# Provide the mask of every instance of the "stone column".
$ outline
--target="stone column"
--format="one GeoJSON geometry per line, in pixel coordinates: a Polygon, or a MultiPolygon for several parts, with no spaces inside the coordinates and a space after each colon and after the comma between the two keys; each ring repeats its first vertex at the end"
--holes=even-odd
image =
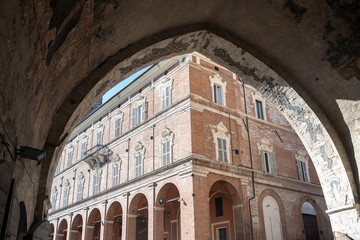
{"type": "Polygon", "coordinates": [[[129,193],[124,193],[122,196],[125,203],[122,207],[123,212],[122,215],[122,240],[130,239],[128,237],[128,227],[127,229],[128,223],[128,209],[129,205],[128,201],[129,193]]]}
{"type": "Polygon", "coordinates": [[[105,228],[104,239],[106,240],[110,239],[109,240],[113,239],[113,233],[114,235],[113,229],[114,225],[114,221],[110,220],[105,220],[105,224],[104,222],[105,228]]]}
{"type": "Polygon", "coordinates": [[[82,210],[85,210],[85,218],[83,220],[82,235],[81,240],[85,240],[86,238],[85,239],[86,235],[86,229],[87,231],[86,225],[87,227],[88,212],[89,208],[87,207],[82,210]]]}
{"type": "Polygon", "coordinates": [[[238,240],[245,239],[245,228],[243,218],[243,204],[232,205],[233,210],[234,226],[235,239],[238,240]]]}
{"type": "Polygon", "coordinates": [[[105,223],[106,215],[107,205],[108,201],[106,200],[100,204],[102,204],[101,213],[100,211],[101,215],[100,232],[100,240],[104,240],[106,239],[105,236],[106,231],[105,227],[106,227],[105,223]]]}
{"type": "Polygon", "coordinates": [[[72,219],[73,213],[69,213],[71,214],[68,214],[68,222],[66,235],[66,239],[70,239],[70,234],[72,222],[72,219]]]}
{"type": "Polygon", "coordinates": [[[154,214],[155,208],[155,191],[156,183],[152,183],[148,185],[148,192],[151,193],[147,195],[149,196],[148,203],[148,240],[155,240],[154,237],[155,230],[156,223],[155,225],[156,217],[154,214]]]}
{"type": "Polygon", "coordinates": [[[127,240],[135,240],[136,238],[136,221],[137,215],[135,214],[128,214],[127,217],[127,224],[128,230],[127,228],[128,233],[127,240]]]}
{"type": "Polygon", "coordinates": [[[84,236],[85,234],[84,239],[87,240],[92,240],[94,236],[94,228],[95,228],[94,226],[86,225],[85,228],[85,232],[84,236]]]}
{"type": "Polygon", "coordinates": [[[154,216],[155,216],[154,229],[154,239],[163,239],[164,231],[163,223],[164,219],[164,207],[155,207],[155,211],[154,216]]]}

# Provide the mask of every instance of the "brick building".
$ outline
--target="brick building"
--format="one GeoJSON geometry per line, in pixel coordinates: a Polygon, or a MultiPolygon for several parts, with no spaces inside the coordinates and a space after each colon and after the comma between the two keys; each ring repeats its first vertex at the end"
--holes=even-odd
{"type": "Polygon", "coordinates": [[[51,196],[52,208],[47,216],[50,221],[50,239],[205,239],[260,239],[307,239],[330,239],[332,234],[329,220],[325,212],[326,206],[320,184],[311,160],[297,135],[280,112],[253,88],[244,83],[238,76],[197,53],[166,60],[153,66],[120,92],[81,121],[65,146],[54,177],[51,196]]]}

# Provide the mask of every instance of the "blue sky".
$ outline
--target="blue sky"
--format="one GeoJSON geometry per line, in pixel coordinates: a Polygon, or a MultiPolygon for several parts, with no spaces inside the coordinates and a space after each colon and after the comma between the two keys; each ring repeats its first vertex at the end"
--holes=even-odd
{"type": "Polygon", "coordinates": [[[111,89],[106,93],[104,95],[102,99],[103,100],[102,102],[103,104],[109,100],[112,97],[116,94],[122,89],[132,82],[135,79],[147,70],[150,66],[147,67],[137,72],[124,80],[111,89]]]}

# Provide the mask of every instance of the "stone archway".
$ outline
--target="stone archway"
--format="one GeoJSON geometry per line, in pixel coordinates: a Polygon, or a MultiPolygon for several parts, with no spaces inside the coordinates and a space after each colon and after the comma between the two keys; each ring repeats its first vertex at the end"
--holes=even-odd
{"type": "Polygon", "coordinates": [[[146,197],[143,193],[137,193],[131,200],[129,205],[129,209],[127,224],[127,238],[130,239],[148,239],[149,227],[149,208],[148,201],[146,197]]]}
{"type": "Polygon", "coordinates": [[[170,239],[181,240],[181,227],[180,210],[180,206],[182,202],[180,194],[178,189],[175,184],[171,183],[167,183],[162,186],[157,195],[155,205],[155,214],[154,218],[155,232],[155,239],[170,239]]]}
{"type": "MultiPolygon", "coordinates": [[[[74,122],[93,100],[103,89],[99,88],[106,82],[115,82],[118,77],[138,70],[142,67],[175,55],[193,51],[197,51],[239,75],[244,82],[253,86],[278,108],[296,131],[313,160],[322,186],[332,222],[346,222],[349,216],[357,220],[358,214],[356,198],[358,199],[354,177],[351,171],[351,167],[340,140],[337,136],[335,131],[320,110],[302,88],[291,79],[285,79],[264,63],[239,46],[241,43],[224,39],[209,31],[205,30],[185,34],[179,37],[165,40],[157,43],[134,54],[125,61],[119,63],[113,61],[111,66],[107,65],[106,70],[111,68],[89,93],[70,119],[65,129],[70,131],[74,122]],[[153,54],[158,49],[162,49],[161,53],[153,54]]],[[[333,224],[334,231],[347,232],[346,224],[333,224]]]]}
{"type": "Polygon", "coordinates": [[[69,240],[80,240],[82,239],[83,227],[83,216],[82,218],[81,214],[77,214],[74,218],[72,222],[72,223],[69,235],[69,240]]]}
{"type": "Polygon", "coordinates": [[[58,227],[56,236],[56,240],[66,240],[67,238],[68,223],[67,223],[66,219],[62,219],[58,227]]]}
{"type": "Polygon", "coordinates": [[[244,214],[241,207],[242,203],[240,196],[238,192],[235,188],[230,182],[223,180],[218,180],[212,184],[209,193],[209,198],[208,198],[210,213],[210,219],[211,231],[213,239],[243,239],[245,235],[244,214]]]}
{"type": "Polygon", "coordinates": [[[105,235],[105,239],[114,240],[119,240],[124,239],[125,234],[123,233],[125,232],[122,227],[123,225],[124,219],[123,212],[121,204],[117,201],[114,201],[110,206],[108,210],[107,211],[105,222],[105,235]]]}

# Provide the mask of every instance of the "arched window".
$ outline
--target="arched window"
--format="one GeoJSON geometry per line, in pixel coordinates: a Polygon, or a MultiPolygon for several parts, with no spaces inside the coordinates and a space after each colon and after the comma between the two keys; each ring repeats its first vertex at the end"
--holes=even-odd
{"type": "Polygon", "coordinates": [[[263,200],[263,206],[264,222],[265,226],[266,240],[282,240],[283,238],[280,215],[279,206],[277,202],[274,198],[270,196],[266,196],[263,200]]]}
{"type": "Polygon", "coordinates": [[[320,239],[320,238],[317,225],[316,212],[312,205],[308,202],[304,202],[302,206],[302,213],[304,228],[305,235],[306,239],[316,240],[320,239]]]}

